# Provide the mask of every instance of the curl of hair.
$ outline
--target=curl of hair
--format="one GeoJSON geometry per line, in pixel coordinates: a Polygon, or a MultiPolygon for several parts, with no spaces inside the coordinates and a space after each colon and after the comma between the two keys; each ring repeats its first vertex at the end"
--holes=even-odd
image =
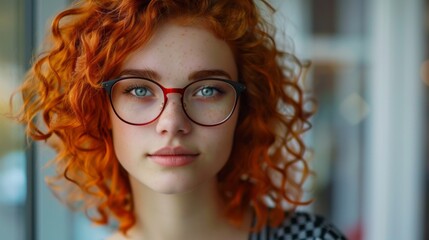
{"type": "Polygon", "coordinates": [[[306,148],[301,135],[310,128],[309,118],[314,111],[305,111],[304,93],[298,82],[302,65],[292,54],[279,50],[273,38],[273,28],[261,15],[253,0],[203,0],[199,1],[189,0],[178,1],[170,0],[85,0],[58,14],[52,24],[48,49],[37,58],[20,89],[23,99],[23,106],[18,115],[20,122],[26,124],[27,134],[35,140],[47,140],[56,137],[58,155],[53,159],[58,175],[49,182],[59,197],[74,206],[81,206],[92,221],[105,225],[112,217],[118,221],[120,230],[126,232],[135,222],[134,209],[129,181],[125,170],[119,164],[113,151],[106,95],[100,86],[100,82],[116,77],[124,60],[128,54],[143,45],[163,22],[173,19],[184,24],[202,24],[229,44],[235,55],[240,80],[247,88],[240,101],[240,115],[236,130],[233,150],[227,164],[218,175],[219,189],[226,206],[226,216],[233,223],[240,223],[247,208],[252,205],[258,220],[255,229],[260,229],[264,224],[278,225],[285,216],[285,203],[291,208],[309,203],[302,200],[303,184],[310,172],[304,157],[306,148]],[[40,117],[44,123],[43,127],[35,123],[36,117],[40,117]]]}

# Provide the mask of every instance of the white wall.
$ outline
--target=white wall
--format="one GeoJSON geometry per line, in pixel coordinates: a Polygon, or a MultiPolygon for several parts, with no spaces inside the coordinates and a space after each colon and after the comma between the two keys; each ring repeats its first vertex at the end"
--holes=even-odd
{"type": "Polygon", "coordinates": [[[365,165],[365,183],[364,222],[366,230],[365,240],[389,239],[422,239],[423,179],[424,164],[423,153],[423,111],[423,92],[424,86],[419,76],[419,70],[425,48],[423,41],[424,8],[421,0],[373,0],[368,2],[370,33],[368,53],[370,68],[367,87],[370,97],[371,109],[370,122],[367,131],[367,155],[365,165]]]}

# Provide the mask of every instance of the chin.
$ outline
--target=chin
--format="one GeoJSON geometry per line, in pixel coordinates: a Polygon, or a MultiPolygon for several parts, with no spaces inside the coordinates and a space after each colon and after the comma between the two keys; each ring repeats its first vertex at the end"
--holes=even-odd
{"type": "Polygon", "coordinates": [[[166,194],[176,194],[192,192],[193,190],[198,189],[199,185],[201,188],[203,185],[201,180],[197,182],[197,179],[192,179],[184,177],[181,177],[181,178],[177,176],[173,177],[169,176],[164,176],[161,178],[159,178],[155,181],[153,181],[145,185],[153,191],[157,193],[166,194]]]}

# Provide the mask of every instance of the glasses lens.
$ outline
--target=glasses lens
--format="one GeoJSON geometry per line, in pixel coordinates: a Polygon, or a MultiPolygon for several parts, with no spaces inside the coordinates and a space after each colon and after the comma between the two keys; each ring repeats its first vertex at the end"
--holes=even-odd
{"type": "Polygon", "coordinates": [[[157,85],[151,81],[135,78],[128,78],[119,81],[112,87],[112,105],[119,118],[127,122],[134,124],[144,124],[150,122],[159,116],[162,110],[162,106],[164,101],[164,97],[162,89],[157,85]]]}
{"type": "Polygon", "coordinates": [[[223,122],[228,119],[233,112],[237,98],[235,88],[226,82],[218,80],[204,80],[195,82],[187,87],[183,97],[184,108],[189,118],[198,123],[204,125],[215,125],[223,122]]]}

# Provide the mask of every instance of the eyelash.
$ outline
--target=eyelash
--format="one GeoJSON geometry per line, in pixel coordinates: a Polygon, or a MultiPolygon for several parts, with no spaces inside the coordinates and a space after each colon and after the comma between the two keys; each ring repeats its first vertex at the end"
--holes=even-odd
{"type": "Polygon", "coordinates": [[[123,93],[129,94],[131,91],[139,88],[145,88],[149,90],[147,91],[151,90],[146,86],[145,86],[134,85],[130,86],[124,89],[123,93]]]}
{"type": "Polygon", "coordinates": [[[203,96],[205,95],[202,95],[202,91],[205,89],[209,89],[215,91],[214,96],[219,95],[221,95],[225,92],[220,89],[220,88],[212,86],[204,86],[200,88],[199,88],[196,93],[196,94],[201,93],[202,97],[203,96]]]}

